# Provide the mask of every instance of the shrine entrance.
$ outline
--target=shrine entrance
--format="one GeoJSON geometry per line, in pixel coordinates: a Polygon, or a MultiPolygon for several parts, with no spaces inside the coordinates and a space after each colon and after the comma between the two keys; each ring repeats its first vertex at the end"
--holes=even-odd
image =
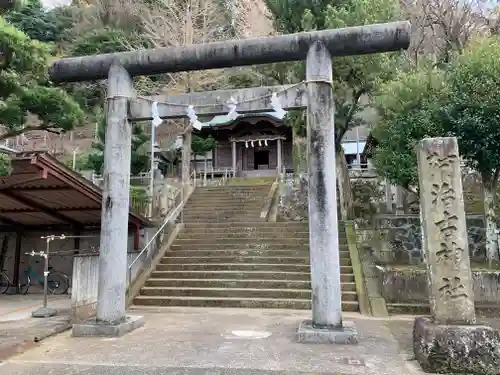
{"type": "Polygon", "coordinates": [[[259,146],[254,152],[254,169],[256,170],[265,169],[269,169],[269,151],[267,150],[259,150],[260,148],[259,146]]]}
{"type": "MultiPolygon", "coordinates": [[[[272,114],[283,120],[285,110],[299,109],[307,111],[309,242],[312,294],[312,320],[301,323],[298,334],[299,342],[357,343],[355,326],[342,320],[342,311],[337,208],[333,78],[332,57],[395,51],[408,48],[411,28],[409,22],[389,23],[268,37],[264,37],[187,46],[68,58],[55,61],[50,71],[52,80],[56,82],[94,80],[108,78],[106,141],[104,155],[104,178],[106,182],[103,193],[101,239],[97,307],[97,321],[85,323],[83,331],[98,335],[111,330],[125,332],[138,327],[133,318],[126,315],[127,247],[131,144],[132,135],[130,121],[152,120],[154,125],[160,124],[162,119],[189,118],[193,128],[200,130],[204,127],[201,119],[212,116],[222,116],[229,121],[235,121],[244,113],[272,114]],[[245,89],[190,93],[174,97],[157,96],[142,98],[136,96],[132,76],[210,69],[301,60],[306,60],[306,79],[294,85],[245,89]]],[[[276,141],[277,155],[282,155],[282,140],[289,140],[278,132],[267,134],[252,128],[249,133],[225,135],[230,144],[232,169],[237,172],[237,146],[248,148],[269,146],[271,141],[276,141]]],[[[183,144],[183,180],[189,181],[191,157],[191,133],[186,132],[183,144]]],[[[256,171],[255,162],[265,162],[263,154],[256,160],[254,149],[253,158],[246,158],[253,164],[251,170],[256,171]]],[[[276,159],[276,169],[281,169],[282,157],[276,159]]],[[[272,153],[268,150],[268,166],[272,166],[272,153]]]]}

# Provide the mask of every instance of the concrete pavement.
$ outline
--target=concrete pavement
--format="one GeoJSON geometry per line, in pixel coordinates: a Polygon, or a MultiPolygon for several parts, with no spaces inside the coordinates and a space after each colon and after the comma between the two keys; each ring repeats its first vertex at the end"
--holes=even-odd
{"type": "Polygon", "coordinates": [[[38,294],[29,294],[24,296],[18,295],[0,295],[0,360],[6,359],[14,354],[25,350],[31,347],[37,342],[49,336],[62,331],[70,327],[70,301],[69,296],[50,296],[48,306],[58,309],[58,315],[51,318],[32,318],[31,313],[42,305],[42,295],[38,294]]]}
{"type": "Polygon", "coordinates": [[[359,344],[355,346],[327,345],[309,345],[296,343],[295,335],[299,322],[311,316],[309,311],[197,308],[145,308],[130,313],[145,315],[146,323],[144,327],[120,338],[72,338],[68,332],[49,338],[33,349],[3,362],[0,369],[2,375],[145,375],[175,374],[184,375],[310,375],[314,374],[333,375],[349,374],[358,375],[407,375],[421,373],[401,352],[398,343],[391,333],[387,320],[362,317],[358,314],[345,314],[345,319],[355,321],[359,334],[359,344]]]}

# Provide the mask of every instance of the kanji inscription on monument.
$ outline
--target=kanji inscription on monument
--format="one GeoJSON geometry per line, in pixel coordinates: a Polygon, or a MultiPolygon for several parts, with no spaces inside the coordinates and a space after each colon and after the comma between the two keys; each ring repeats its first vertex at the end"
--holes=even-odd
{"type": "Polygon", "coordinates": [[[475,322],[474,300],[472,286],[472,276],[468,251],[468,244],[462,186],[459,152],[456,138],[435,138],[422,140],[419,145],[418,154],[421,205],[423,222],[424,248],[426,254],[429,282],[430,303],[432,315],[437,324],[470,324],[475,322]]]}

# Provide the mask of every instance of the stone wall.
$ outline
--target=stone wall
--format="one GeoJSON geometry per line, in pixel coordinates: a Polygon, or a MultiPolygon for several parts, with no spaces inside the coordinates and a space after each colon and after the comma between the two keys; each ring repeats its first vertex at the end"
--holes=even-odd
{"type": "MultiPolygon", "coordinates": [[[[298,221],[307,220],[308,212],[308,183],[306,175],[298,176],[288,172],[280,182],[279,196],[280,200],[278,216],[278,220],[283,221],[298,221]]],[[[360,177],[360,173],[354,170],[349,172],[353,197],[353,206],[354,214],[364,222],[370,222],[371,219],[379,209],[383,195],[383,186],[377,179],[360,177]]]]}
{"type": "MultiPolygon", "coordinates": [[[[359,242],[365,250],[369,251],[374,254],[380,263],[412,264],[419,264],[423,261],[421,249],[422,247],[420,225],[420,218],[416,215],[388,215],[386,216],[380,216],[368,227],[358,226],[357,233],[359,242]]],[[[471,215],[467,217],[467,225],[470,255],[473,262],[484,263],[485,257],[485,229],[483,218],[478,215],[471,215]]]]}
{"type": "MultiPolygon", "coordinates": [[[[402,268],[383,267],[385,268],[377,268],[377,274],[380,284],[380,289],[387,303],[428,303],[429,299],[428,292],[428,285],[426,273],[425,269],[413,267],[402,268]]],[[[473,281],[474,299],[477,304],[482,305],[498,305],[500,300],[500,271],[473,270],[473,281]]]]}
{"type": "Polygon", "coordinates": [[[287,173],[280,182],[279,187],[279,200],[277,221],[303,221],[307,220],[308,214],[308,183],[307,176],[295,176],[291,173],[287,173]]]}
{"type": "MultiPolygon", "coordinates": [[[[356,216],[358,242],[362,248],[372,254],[380,263],[393,264],[422,264],[420,221],[418,214],[404,215],[389,214],[385,215],[375,214],[381,211],[380,207],[385,205],[383,193],[383,185],[375,179],[363,179],[351,177],[351,183],[354,199],[354,208],[356,216]]],[[[278,221],[302,221],[307,220],[308,213],[307,188],[307,176],[296,176],[290,173],[285,175],[280,182],[279,191],[278,221]]],[[[467,225],[470,255],[473,262],[480,263],[485,263],[485,227],[482,215],[472,214],[467,216],[467,225]]]]}

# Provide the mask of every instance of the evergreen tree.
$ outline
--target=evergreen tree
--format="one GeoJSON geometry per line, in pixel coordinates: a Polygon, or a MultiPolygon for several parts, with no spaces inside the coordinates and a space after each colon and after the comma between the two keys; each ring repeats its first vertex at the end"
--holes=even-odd
{"type": "MultiPolygon", "coordinates": [[[[143,152],[143,145],[149,140],[149,136],[144,131],[140,123],[134,123],[133,127],[131,151],[131,175],[136,175],[149,170],[150,166],[150,157],[143,152]]],[[[106,124],[105,116],[101,115],[98,118],[98,141],[93,144],[93,151],[87,158],[85,165],[85,169],[93,170],[99,173],[103,173],[106,124]]]]}

